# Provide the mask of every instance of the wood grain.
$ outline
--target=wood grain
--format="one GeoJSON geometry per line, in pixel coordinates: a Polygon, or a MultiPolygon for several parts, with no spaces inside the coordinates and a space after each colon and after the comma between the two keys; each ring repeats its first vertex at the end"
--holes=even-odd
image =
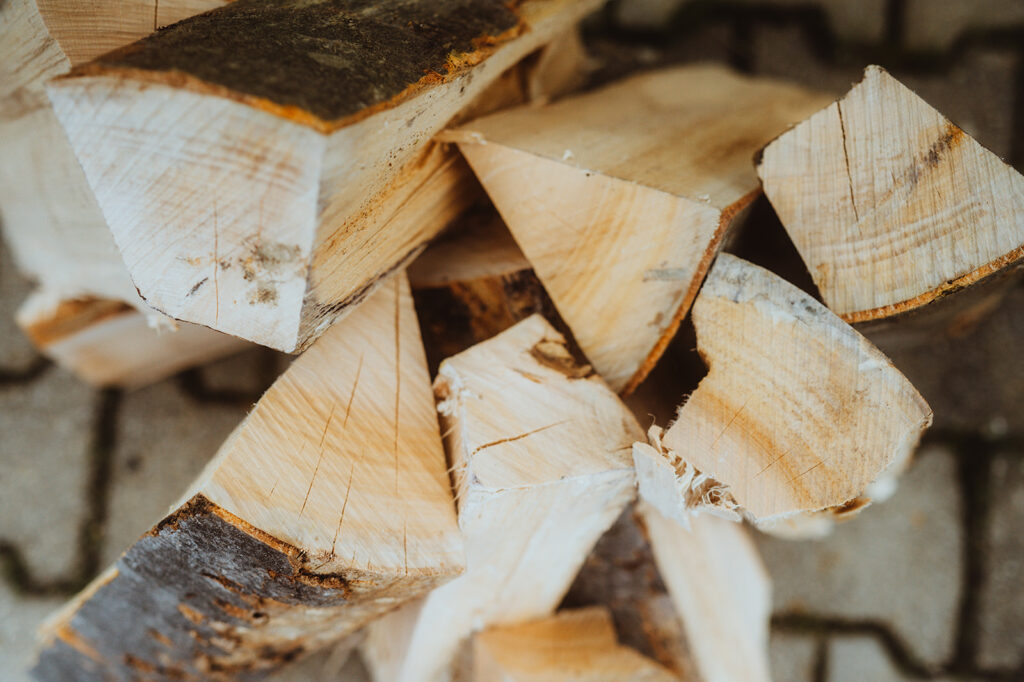
{"type": "Polygon", "coordinates": [[[871,66],[849,93],[766,146],[758,167],[767,195],[797,247],[828,306],[850,323],[879,319],[911,311],[1019,263],[1024,256],[1024,177],[878,66],[871,66]]]}
{"type": "Polygon", "coordinates": [[[587,356],[613,388],[629,394],[646,375],[666,347],[689,308],[726,229],[760,189],[750,158],[762,145],[827,101],[827,97],[776,81],[743,77],[719,66],[693,66],[649,73],[544,107],[521,108],[480,119],[447,134],[445,139],[457,141],[587,356]]]}

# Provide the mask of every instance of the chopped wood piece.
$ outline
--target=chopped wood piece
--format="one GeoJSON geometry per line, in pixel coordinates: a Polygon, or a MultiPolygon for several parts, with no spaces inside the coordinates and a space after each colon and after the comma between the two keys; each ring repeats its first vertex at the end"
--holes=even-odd
{"type": "Polygon", "coordinates": [[[241,0],[185,21],[82,66],[50,85],[48,92],[138,289],[149,304],[173,317],[202,324],[285,351],[301,350],[381,283],[383,277],[411,260],[463,207],[453,158],[429,139],[514,64],[575,24],[598,0],[525,0],[512,6],[502,0],[376,3],[369,11],[351,0],[262,2],[241,0]]]}
{"type": "Polygon", "coordinates": [[[683,523],[691,513],[708,509],[735,516],[742,511],[765,530],[782,523],[783,529],[803,514],[822,512],[827,516],[840,516],[857,511],[872,499],[890,493],[896,476],[906,466],[923,430],[931,424],[931,409],[910,383],[880,351],[817,301],[772,273],[733,256],[722,253],[710,273],[692,310],[699,350],[710,371],[679,410],[677,420],[663,436],[653,428],[650,446],[638,444],[634,450],[641,496],[667,516],[683,523]]]}
{"type": "Polygon", "coordinates": [[[80,379],[97,386],[113,386],[132,389],[153,383],[189,367],[196,366],[244,349],[248,344],[241,340],[194,324],[180,323],[176,329],[154,330],[144,313],[121,301],[91,298],[60,301],[54,310],[45,296],[37,294],[27,299],[17,313],[17,322],[36,347],[59,365],[75,373],[80,379]]]}
{"type": "Polygon", "coordinates": [[[661,515],[657,510],[641,501],[638,505],[646,525],[656,563],[683,623],[692,656],[704,682],[768,682],[770,678],[768,658],[768,640],[771,611],[771,586],[769,578],[750,535],[742,525],[710,516],[694,518],[688,529],[661,515]]]}
{"type": "Polygon", "coordinates": [[[551,617],[518,625],[491,628],[474,637],[474,668],[476,680],[499,682],[624,682],[678,682],[678,678],[666,669],[635,651],[618,643],[610,613],[602,606],[571,611],[562,611],[551,617]]]}
{"type": "Polygon", "coordinates": [[[522,108],[479,119],[445,135],[445,139],[457,141],[588,358],[613,388],[629,394],[650,371],[688,310],[727,227],[760,189],[749,159],[759,147],[790,125],[823,105],[827,97],[776,81],[746,78],[714,65],[664,70],[635,77],[600,90],[543,107],[522,108]]]}
{"type": "Polygon", "coordinates": [[[534,315],[491,339],[443,362],[435,384],[447,450],[454,477],[460,526],[466,541],[467,573],[371,626],[364,652],[377,680],[392,682],[449,680],[457,652],[474,630],[547,616],[557,606],[593,545],[633,497],[635,481],[629,455],[630,445],[642,433],[628,409],[591,369],[574,363],[561,336],[540,315],[534,315]]]}
{"type": "Polygon", "coordinates": [[[44,82],[101,53],[153,32],[155,19],[162,25],[223,4],[223,0],[104,1],[88,2],[9,0],[0,4],[0,124],[0,209],[5,237],[19,269],[38,283],[39,289],[23,306],[18,321],[41,351],[92,384],[136,386],[160,379],[180,369],[230,353],[243,347],[241,343],[205,328],[183,325],[177,331],[139,298],[83,173],[46,96],[44,82]],[[110,319],[88,334],[82,325],[101,311],[120,310],[116,332],[110,319]],[[64,331],[60,340],[53,336],[55,325],[64,331]],[[74,338],[67,337],[69,322],[74,324],[74,338]],[[159,322],[159,330],[149,329],[148,321],[159,322]]]}
{"type": "Polygon", "coordinates": [[[480,209],[467,215],[458,230],[434,242],[407,270],[423,332],[429,366],[436,368],[442,360],[490,338],[535,313],[540,313],[553,323],[559,320],[554,307],[532,269],[499,217],[493,210],[480,209]]]}
{"type": "Polygon", "coordinates": [[[221,678],[270,668],[350,634],[375,617],[461,573],[464,553],[410,292],[404,278],[395,278],[347,320],[333,328],[289,367],[225,443],[177,508],[140,540],[53,625],[37,671],[42,679],[66,679],[67,670],[80,669],[73,679],[149,676],[221,678]]]}
{"type": "Polygon", "coordinates": [[[757,168],[766,193],[806,263],[827,305],[849,323],[877,319],[911,311],[1020,262],[1024,256],[1024,178],[881,68],[869,66],[862,81],[845,96],[788,131],[766,147],[757,168]]]}

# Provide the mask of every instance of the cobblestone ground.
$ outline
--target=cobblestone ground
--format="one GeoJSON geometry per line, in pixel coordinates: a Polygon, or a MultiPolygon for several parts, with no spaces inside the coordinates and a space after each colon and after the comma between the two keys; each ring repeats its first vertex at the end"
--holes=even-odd
{"type": "MultiPolygon", "coordinates": [[[[792,542],[758,538],[776,587],[771,659],[779,681],[1024,680],[1024,286],[1014,284],[988,317],[952,338],[936,338],[920,348],[880,344],[919,387],[936,411],[936,424],[892,500],[871,507],[821,542],[792,542]]],[[[92,390],[36,355],[11,321],[14,311],[29,289],[0,249],[0,621],[0,679],[22,680],[33,656],[34,632],[41,621],[162,515],[288,360],[260,348],[132,393],[92,390]]],[[[722,60],[743,71],[784,77],[841,94],[869,63],[881,63],[999,155],[1024,170],[1024,3],[1019,0],[735,0],[614,0],[588,25],[588,42],[597,59],[596,82],[640,68],[697,60],[722,60]]],[[[279,676],[285,680],[366,679],[357,661],[329,651],[279,676]]],[[[776,245],[777,259],[765,262],[796,280],[806,279],[784,235],[769,215],[758,226],[762,243],[776,245]]]]}

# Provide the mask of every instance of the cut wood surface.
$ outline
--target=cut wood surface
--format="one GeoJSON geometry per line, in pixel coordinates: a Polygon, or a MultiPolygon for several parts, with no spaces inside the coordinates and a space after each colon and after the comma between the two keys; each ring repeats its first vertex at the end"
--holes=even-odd
{"type": "Polygon", "coordinates": [[[377,3],[370,12],[350,0],[263,2],[241,0],[188,20],[82,66],[50,85],[48,92],[139,291],[152,306],[176,318],[199,323],[285,351],[300,350],[377,286],[385,275],[406,263],[463,207],[450,185],[459,181],[452,156],[430,143],[430,138],[520,59],[571,28],[598,0],[527,0],[512,7],[499,0],[377,3]]]}
{"type": "Polygon", "coordinates": [[[725,514],[747,514],[764,529],[796,522],[792,519],[811,513],[846,515],[891,492],[895,476],[907,465],[922,432],[931,422],[931,410],[915,389],[881,352],[821,304],[774,274],[728,254],[720,254],[692,310],[699,350],[710,371],[680,409],[675,423],[661,437],[655,428],[650,446],[635,446],[641,496],[667,516],[683,522],[690,513],[711,507],[725,514]]]}
{"type": "Polygon", "coordinates": [[[618,643],[610,613],[604,607],[591,607],[584,609],[560,612],[551,617],[518,625],[491,628],[474,637],[474,679],[480,682],[625,682],[678,682],[678,678],[666,669],[635,651],[618,643]]]}
{"type": "Polygon", "coordinates": [[[827,305],[850,323],[878,319],[910,311],[1016,264],[1024,258],[1024,177],[878,66],[871,66],[848,94],[779,137],[765,148],[758,169],[767,195],[805,261],[827,305]]]}
{"type": "Polygon", "coordinates": [[[529,263],[496,213],[489,207],[468,213],[455,232],[447,233],[428,247],[409,267],[408,273],[423,333],[429,364],[436,368],[441,361],[493,336],[535,313],[541,313],[551,321],[557,320],[557,313],[529,263]]]}
{"type": "Polygon", "coordinates": [[[683,624],[692,655],[703,682],[767,682],[771,679],[768,658],[768,645],[771,610],[771,586],[769,578],[751,537],[742,525],[710,516],[694,518],[687,528],[661,515],[657,510],[641,501],[638,505],[644,520],[657,566],[683,624]]]}
{"type": "Polygon", "coordinates": [[[27,299],[17,312],[18,325],[39,351],[89,384],[102,387],[113,386],[131,389],[151,384],[187,368],[200,365],[246,348],[250,344],[240,339],[189,323],[179,323],[176,329],[154,329],[146,315],[124,301],[92,298],[60,301],[54,309],[47,297],[36,294],[27,299]]]}
{"type": "Polygon", "coordinates": [[[527,107],[488,116],[446,133],[444,139],[457,141],[588,358],[615,390],[632,391],[654,365],[690,306],[726,228],[760,189],[750,158],[760,146],[828,101],[826,96],[772,80],[745,78],[716,65],[667,69],[637,77],[544,107],[527,107]]]}
{"type": "Polygon", "coordinates": [[[408,286],[403,278],[394,278],[346,321],[336,326],[289,367],[226,442],[177,507],[142,538],[53,625],[36,673],[50,680],[167,677],[227,678],[272,667],[351,633],[376,616],[452,578],[463,570],[463,551],[430,385],[408,286]]]}
{"type": "Polygon", "coordinates": [[[384,682],[451,680],[451,668],[461,646],[474,631],[490,625],[516,623],[549,615],[558,605],[591,548],[634,495],[635,480],[629,456],[631,443],[642,434],[631,413],[589,366],[581,366],[569,355],[562,337],[540,315],[532,316],[495,337],[443,362],[435,386],[458,503],[459,524],[466,541],[467,569],[464,575],[372,625],[363,651],[377,680],[384,682]]]}
{"type": "Polygon", "coordinates": [[[23,306],[18,321],[42,352],[93,384],[135,386],[161,379],[179,369],[241,349],[242,343],[207,329],[184,324],[177,329],[143,303],[133,285],[110,232],[44,90],[44,82],[89,58],[147,35],[157,27],[223,4],[223,0],[106,1],[92,2],[8,0],[0,6],[0,122],[0,213],[4,235],[19,270],[35,281],[39,289],[23,306]],[[85,333],[85,317],[127,306],[139,311],[121,310],[116,326],[110,317],[93,332],[85,333]],[[51,335],[56,324],[65,331],[60,340],[51,335]],[[68,337],[70,322],[74,321],[74,337],[68,337]],[[150,321],[160,329],[148,329],[150,321]]]}

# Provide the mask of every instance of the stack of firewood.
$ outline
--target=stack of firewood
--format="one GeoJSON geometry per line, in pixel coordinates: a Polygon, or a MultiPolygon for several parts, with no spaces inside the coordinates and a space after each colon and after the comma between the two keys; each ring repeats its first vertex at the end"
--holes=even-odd
{"type": "Polygon", "coordinates": [[[45,680],[219,679],[257,674],[339,641],[357,648],[376,680],[766,680],[770,586],[748,531],[811,537],[891,494],[932,414],[912,384],[850,324],[892,325],[919,332],[974,314],[975,292],[998,283],[1024,258],[1024,178],[877,66],[841,98],[708,65],[651,71],[579,95],[588,65],[576,25],[600,0],[235,0],[96,3],[8,0],[0,6],[0,199],[6,236],[18,262],[39,284],[18,320],[40,349],[93,384],[138,386],[253,343],[300,354],[239,425],[177,505],[46,627],[36,675],[45,680]],[[607,608],[557,609],[600,536],[631,508],[672,601],[643,636],[659,640],[657,662],[619,643],[607,608]],[[763,189],[822,294],[818,300],[773,273],[728,253],[731,238],[763,189]],[[708,373],[689,396],[681,385],[625,403],[655,367],[688,314],[708,373]],[[672,423],[646,425],[679,405],[672,423]]]}

